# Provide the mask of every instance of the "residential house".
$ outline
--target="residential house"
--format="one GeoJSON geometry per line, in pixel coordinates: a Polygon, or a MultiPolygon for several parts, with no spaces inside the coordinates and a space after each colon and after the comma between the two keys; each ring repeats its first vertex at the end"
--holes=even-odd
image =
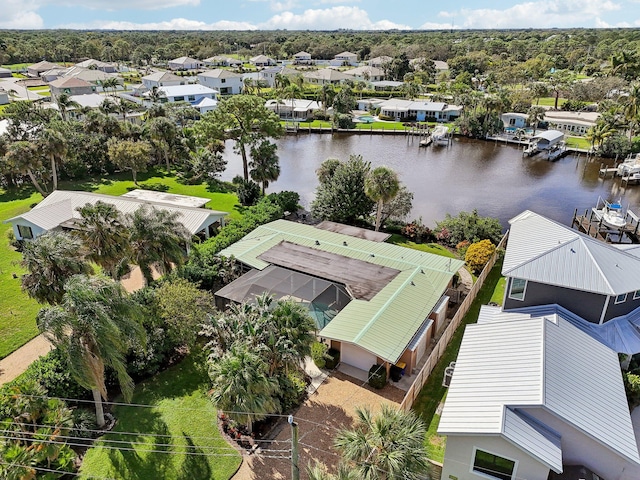
{"type": "Polygon", "coordinates": [[[257,228],[237,242],[220,252],[221,256],[233,256],[250,271],[217,292],[217,298],[235,302],[254,301],[256,295],[267,293],[279,298],[295,298],[306,306],[316,323],[319,338],[341,352],[341,363],[363,371],[364,377],[372,365],[403,366],[407,375],[411,374],[426,351],[433,334],[443,325],[448,299],[444,295],[462,261],[409,249],[383,242],[389,235],[326,221],[316,226],[281,220],[277,220],[257,228]]]}
{"type": "Polygon", "coordinates": [[[112,63],[103,62],[98,60],[92,59],[88,59],[81,62],[75,64],[75,66],[82,68],[86,68],[101,71],[105,73],[117,73],[117,66],[112,63]]]}
{"type": "Polygon", "coordinates": [[[61,94],[74,95],[82,95],[95,93],[97,87],[86,81],[75,77],[62,77],[49,83],[52,98],[61,94]]]}
{"type": "Polygon", "coordinates": [[[293,56],[294,58],[294,64],[299,65],[311,65],[315,63],[312,58],[311,54],[308,53],[304,51],[302,51],[297,53],[293,56]]]}
{"type": "Polygon", "coordinates": [[[334,59],[329,62],[331,66],[358,66],[358,55],[347,51],[346,51],[339,54],[335,55],[334,59]]]}
{"type": "Polygon", "coordinates": [[[397,81],[383,80],[385,81],[371,82],[371,85],[375,91],[396,91],[402,88],[406,84],[401,81],[397,81]]]}
{"type": "Polygon", "coordinates": [[[95,85],[100,85],[101,83],[115,78],[121,86],[124,83],[122,78],[117,75],[110,73],[106,73],[102,70],[92,69],[82,67],[74,66],[62,72],[62,77],[75,77],[95,85]]]}
{"type": "Polygon", "coordinates": [[[526,128],[528,121],[528,115],[524,113],[510,112],[501,114],[501,119],[505,128],[509,128],[513,129],[518,128],[526,128]]]}
{"type": "Polygon", "coordinates": [[[154,87],[159,87],[172,86],[183,85],[187,83],[185,79],[170,72],[163,71],[159,71],[145,76],[141,79],[142,83],[146,88],[150,90],[154,87]]]}
{"type": "Polygon", "coordinates": [[[445,122],[452,121],[460,115],[462,108],[454,105],[449,105],[443,102],[431,102],[420,100],[389,99],[379,105],[381,115],[392,117],[398,121],[432,121],[445,122]]]}
{"type": "Polygon", "coordinates": [[[99,201],[113,205],[123,214],[131,213],[143,206],[152,207],[168,211],[177,214],[177,219],[191,235],[201,235],[206,238],[213,234],[217,227],[224,224],[224,217],[229,213],[202,208],[210,199],[142,190],[135,190],[121,196],[116,196],[76,191],[55,190],[29,211],[5,221],[12,224],[15,237],[19,240],[31,240],[49,231],[56,230],[71,230],[77,228],[76,223],[80,218],[80,214],[76,209],[87,204],[95,204],[99,201]]]}
{"type": "Polygon", "coordinates": [[[6,68],[0,68],[0,78],[10,78],[13,76],[11,70],[6,68]]]}
{"type": "MultiPolygon", "coordinates": [[[[70,95],[69,99],[73,102],[77,103],[79,107],[69,107],[67,110],[67,115],[70,119],[74,119],[80,121],[85,118],[84,110],[89,109],[96,109],[100,108],[106,97],[97,93],[89,93],[91,94],[70,95]]],[[[48,105],[55,110],[59,110],[58,105],[54,102],[52,102],[48,105]]]]}
{"type": "Polygon", "coordinates": [[[189,85],[167,86],[158,88],[166,96],[161,101],[170,103],[177,102],[187,102],[201,113],[205,113],[209,111],[214,110],[217,106],[217,99],[218,91],[203,85],[195,84],[187,84],[189,85]]]}
{"type": "Polygon", "coordinates": [[[582,136],[586,134],[589,129],[595,125],[600,116],[599,112],[575,112],[565,111],[547,110],[545,113],[545,119],[549,124],[550,127],[563,132],[569,135],[582,136]]]}
{"type": "Polygon", "coordinates": [[[266,67],[276,65],[277,62],[273,59],[268,57],[265,55],[259,55],[251,58],[250,61],[251,64],[257,67],[266,67]]]}
{"type": "Polygon", "coordinates": [[[202,61],[208,67],[221,67],[219,66],[228,67],[238,67],[243,65],[242,61],[236,58],[219,55],[217,56],[210,57],[202,61]]]}
{"type": "Polygon", "coordinates": [[[283,99],[277,100],[273,99],[266,101],[265,106],[269,109],[278,114],[281,119],[297,121],[305,121],[313,118],[314,112],[321,110],[320,105],[315,101],[303,99],[283,99]]]}
{"type": "Polygon", "coordinates": [[[339,84],[352,79],[349,75],[331,68],[325,68],[319,70],[304,72],[302,75],[306,82],[317,85],[339,84]]]}
{"type": "Polygon", "coordinates": [[[200,84],[216,90],[222,95],[241,94],[243,87],[243,82],[242,75],[223,69],[214,69],[199,73],[197,77],[200,84]]]}
{"type": "Polygon", "coordinates": [[[264,81],[269,87],[273,88],[276,83],[276,76],[286,76],[290,78],[301,75],[299,71],[285,66],[275,66],[266,68],[258,72],[258,79],[264,81]]]}
{"type": "Polygon", "coordinates": [[[172,60],[168,61],[168,68],[171,70],[196,70],[204,68],[204,63],[201,61],[187,56],[183,56],[172,60]]]}
{"type": "Polygon", "coordinates": [[[377,82],[385,80],[385,72],[380,68],[372,66],[364,65],[366,66],[357,67],[343,72],[344,74],[349,76],[356,80],[368,82],[377,82]]]}
{"type": "Polygon", "coordinates": [[[60,65],[43,60],[43,61],[37,63],[27,67],[27,77],[37,78],[44,72],[55,68],[59,68],[60,65]]]}
{"type": "MultiPolygon", "coordinates": [[[[558,314],[533,317],[526,317],[501,311],[499,307],[483,306],[477,323],[466,326],[438,427],[438,433],[447,436],[445,456],[441,478],[513,480],[584,479],[630,480],[640,478],[640,459],[617,354],[558,314]],[[569,476],[570,472],[593,472],[593,476],[569,476]]],[[[566,271],[557,264],[553,270],[566,271]]]]}
{"type": "Polygon", "coordinates": [[[49,83],[63,76],[66,71],[68,71],[68,67],[57,66],[57,67],[46,71],[41,73],[40,77],[45,83],[49,83]]]}
{"type": "Polygon", "coordinates": [[[502,273],[506,278],[505,298],[503,303],[505,311],[518,311],[546,305],[558,305],[591,323],[601,325],[612,322],[611,328],[623,329],[630,320],[635,323],[634,316],[640,313],[640,249],[605,243],[530,211],[525,211],[509,221],[510,225],[509,239],[504,258],[502,273]]]}
{"type": "Polygon", "coordinates": [[[392,61],[393,59],[392,57],[382,55],[384,56],[381,56],[375,57],[364,62],[366,65],[380,69],[382,69],[392,61]]]}

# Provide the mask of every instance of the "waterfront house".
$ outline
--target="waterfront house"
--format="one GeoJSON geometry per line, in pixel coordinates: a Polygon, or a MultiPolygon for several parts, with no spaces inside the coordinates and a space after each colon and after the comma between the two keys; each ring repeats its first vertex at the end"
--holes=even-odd
{"type": "Polygon", "coordinates": [[[39,78],[40,74],[46,71],[56,68],[60,68],[60,65],[46,61],[42,61],[35,64],[31,65],[27,67],[27,76],[33,78],[39,78]]]}
{"type": "Polygon", "coordinates": [[[496,479],[500,480],[597,479],[631,480],[640,478],[640,459],[623,383],[618,355],[558,314],[528,317],[502,311],[497,307],[483,306],[477,324],[467,325],[461,344],[437,432],[447,436],[442,479],[496,479]]]}
{"type": "Polygon", "coordinates": [[[98,201],[114,205],[121,214],[132,213],[142,206],[152,207],[177,213],[177,219],[191,235],[200,235],[206,239],[215,233],[217,227],[224,224],[224,217],[229,213],[202,208],[210,199],[143,190],[134,190],[123,195],[116,196],[86,192],[75,191],[55,190],[28,212],[6,220],[5,223],[11,223],[16,239],[21,240],[31,240],[49,231],[56,230],[72,230],[77,228],[76,223],[81,217],[77,209],[87,204],[95,205],[98,201]]]}
{"type": "Polygon", "coordinates": [[[220,69],[213,69],[198,74],[197,78],[199,83],[207,87],[217,90],[220,94],[225,95],[239,94],[242,92],[243,84],[242,75],[233,72],[228,70],[220,69]]]}
{"type": "Polygon", "coordinates": [[[221,55],[214,56],[203,60],[204,65],[208,67],[217,67],[221,66],[226,67],[237,67],[242,65],[244,63],[240,60],[235,58],[221,55]]]}
{"type": "Polygon", "coordinates": [[[302,74],[305,81],[311,84],[318,85],[338,84],[343,83],[348,80],[352,80],[353,78],[343,72],[330,68],[325,68],[320,70],[305,72],[302,74]]]}
{"type": "Polygon", "coordinates": [[[346,51],[335,55],[334,59],[329,62],[331,66],[358,66],[358,55],[351,52],[346,51]]]}
{"type": "Polygon", "coordinates": [[[357,67],[343,72],[344,74],[349,76],[356,80],[368,82],[377,82],[385,80],[385,72],[380,68],[372,66],[364,65],[366,66],[357,67]]]}
{"type": "Polygon", "coordinates": [[[447,104],[443,102],[431,102],[420,100],[407,100],[394,98],[385,101],[379,104],[380,114],[393,118],[397,121],[432,121],[445,122],[452,121],[460,115],[462,108],[457,106],[447,104]]]}
{"type": "Polygon", "coordinates": [[[92,69],[101,71],[105,73],[117,73],[117,68],[115,64],[104,62],[98,60],[92,59],[88,59],[81,62],[75,64],[76,67],[92,69]]]}
{"type": "Polygon", "coordinates": [[[317,101],[302,99],[274,99],[270,100],[267,100],[265,104],[266,108],[276,113],[282,120],[305,121],[313,118],[314,112],[321,110],[320,106],[317,101]]]}
{"type": "Polygon", "coordinates": [[[84,80],[73,77],[60,77],[59,79],[55,80],[49,84],[51,95],[54,98],[60,94],[75,95],[81,95],[95,93],[96,91],[96,86],[84,80]]]}
{"type": "Polygon", "coordinates": [[[314,226],[282,220],[277,220],[257,228],[232,245],[220,252],[221,256],[233,256],[246,267],[247,273],[217,292],[218,303],[251,301],[258,295],[267,293],[279,298],[295,298],[308,308],[316,322],[317,336],[341,353],[340,362],[363,371],[364,377],[373,364],[385,365],[387,369],[399,362],[405,363],[405,374],[410,375],[426,351],[432,337],[443,325],[448,301],[445,293],[462,261],[405,248],[384,242],[388,235],[382,233],[329,222],[314,226]]]}
{"type": "Polygon", "coordinates": [[[270,58],[265,55],[259,55],[251,58],[250,61],[251,64],[257,67],[266,67],[274,65],[277,63],[274,59],[270,58]]]}
{"type": "Polygon", "coordinates": [[[142,83],[146,88],[150,90],[154,87],[159,87],[172,86],[183,85],[187,83],[185,79],[170,72],[163,71],[159,71],[145,76],[141,79],[142,83]]]}
{"type": "Polygon", "coordinates": [[[311,54],[310,54],[306,52],[302,51],[297,53],[293,56],[294,58],[294,64],[299,65],[311,65],[315,63],[312,58],[311,54]]]}
{"type": "Polygon", "coordinates": [[[545,113],[545,119],[549,124],[550,127],[563,132],[569,135],[582,136],[586,134],[589,129],[595,125],[600,116],[599,112],[574,112],[557,110],[547,110],[545,113]]]}
{"type": "Polygon", "coordinates": [[[528,121],[528,115],[524,113],[510,112],[501,114],[501,119],[505,128],[526,128],[528,121]]]}
{"type": "Polygon", "coordinates": [[[204,63],[201,61],[187,56],[184,56],[168,61],[168,68],[171,70],[196,70],[200,69],[204,67],[204,63]]]}
{"type": "Polygon", "coordinates": [[[639,314],[640,304],[640,248],[607,244],[531,211],[525,211],[509,221],[510,231],[502,271],[507,280],[503,305],[505,311],[519,310],[529,307],[536,307],[557,304],[588,322],[595,324],[605,324],[614,320],[619,328],[627,321],[633,321],[631,316],[639,314]]]}
{"type": "Polygon", "coordinates": [[[217,99],[218,91],[202,85],[196,84],[187,84],[189,85],[168,86],[160,87],[159,90],[164,94],[166,99],[161,100],[171,103],[178,102],[187,102],[201,113],[207,112],[217,108],[217,99]]]}

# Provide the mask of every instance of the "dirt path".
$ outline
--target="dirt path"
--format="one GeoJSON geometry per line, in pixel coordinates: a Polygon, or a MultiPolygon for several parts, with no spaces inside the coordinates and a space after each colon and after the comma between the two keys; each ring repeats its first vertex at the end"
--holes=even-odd
{"type": "Polygon", "coordinates": [[[12,380],[24,372],[29,365],[37,359],[50,351],[53,347],[49,341],[42,335],[39,335],[11,354],[0,361],[0,385],[4,384],[12,380]]]}

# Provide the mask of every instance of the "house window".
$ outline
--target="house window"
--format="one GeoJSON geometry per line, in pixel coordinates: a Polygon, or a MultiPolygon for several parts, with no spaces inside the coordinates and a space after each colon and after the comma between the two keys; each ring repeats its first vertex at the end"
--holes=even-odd
{"type": "Polygon", "coordinates": [[[226,83],[226,79],[222,78],[224,79],[221,79],[221,83],[226,83]]]}
{"type": "Polygon", "coordinates": [[[516,462],[500,456],[478,449],[476,449],[475,452],[472,470],[475,473],[479,473],[488,477],[503,480],[512,480],[515,472],[516,462]]]}
{"type": "Polygon", "coordinates": [[[633,295],[633,300],[636,300],[640,298],[640,290],[636,290],[633,295]]]}
{"type": "Polygon", "coordinates": [[[174,97],[174,102],[177,102],[184,101],[184,96],[178,96],[174,97]]]}
{"type": "Polygon", "coordinates": [[[624,303],[627,299],[627,293],[623,294],[621,294],[616,296],[615,301],[614,303],[617,304],[624,303]]]}
{"type": "Polygon", "coordinates": [[[192,102],[195,101],[195,96],[191,95],[189,96],[188,97],[188,101],[192,102]]]}
{"type": "Polygon", "coordinates": [[[509,293],[509,298],[522,301],[524,300],[527,283],[526,279],[513,278],[511,282],[509,293]]]}
{"type": "Polygon", "coordinates": [[[31,227],[22,225],[17,225],[19,234],[22,239],[33,239],[33,235],[31,227]]]}

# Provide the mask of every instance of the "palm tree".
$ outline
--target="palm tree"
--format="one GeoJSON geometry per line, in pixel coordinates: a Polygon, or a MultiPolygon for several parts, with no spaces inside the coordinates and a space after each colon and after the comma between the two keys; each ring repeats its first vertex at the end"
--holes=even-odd
{"type": "Polygon", "coordinates": [[[32,183],[38,192],[45,198],[48,194],[38,180],[36,173],[39,174],[42,169],[42,163],[37,153],[36,145],[28,141],[17,141],[12,143],[8,146],[6,154],[4,156],[4,160],[9,170],[16,173],[27,174],[32,183]]]}
{"type": "Polygon", "coordinates": [[[265,190],[269,183],[277,180],[280,174],[279,159],[277,153],[277,145],[268,140],[264,140],[258,145],[252,146],[250,152],[252,160],[249,164],[251,178],[256,182],[262,184],[262,194],[265,195],[265,190]]]}
{"type": "Polygon", "coordinates": [[[348,463],[359,479],[384,479],[417,478],[418,475],[428,474],[428,460],[424,446],[426,428],[423,421],[412,412],[405,412],[383,403],[380,412],[376,417],[366,408],[356,408],[357,420],[352,430],[343,430],[337,436],[334,442],[344,461],[348,463]]]}
{"type": "Polygon", "coordinates": [[[372,200],[377,202],[375,231],[379,230],[384,203],[389,201],[396,196],[400,188],[399,180],[396,172],[389,168],[384,166],[380,166],[370,171],[365,178],[364,186],[366,195],[372,200]]]}
{"type": "Polygon", "coordinates": [[[67,282],[62,300],[59,306],[41,308],[37,318],[38,329],[65,355],[73,376],[80,385],[92,391],[95,404],[97,422],[100,427],[106,425],[102,405],[102,399],[107,399],[107,389],[105,383],[105,367],[109,367],[115,371],[123,395],[128,402],[131,398],[134,384],[126,369],[127,364],[125,357],[132,339],[137,339],[145,344],[145,332],[138,320],[139,308],[124,291],[120,284],[101,276],[91,277],[84,275],[76,275],[67,282]]]}
{"type": "Polygon", "coordinates": [[[48,127],[47,129],[43,130],[38,139],[38,147],[42,154],[50,160],[52,179],[53,184],[52,189],[57,190],[58,183],[57,168],[57,164],[62,162],[67,152],[67,142],[64,136],[58,131],[48,127]]]}
{"type": "Polygon", "coordinates": [[[153,266],[162,274],[171,271],[172,265],[181,266],[186,259],[185,247],[187,249],[191,237],[184,227],[177,219],[179,213],[142,206],[132,213],[127,215],[127,223],[130,233],[129,239],[132,262],[140,267],[147,285],[153,280],[152,271],[153,266]]]}
{"type": "Polygon", "coordinates": [[[110,89],[113,91],[111,95],[115,96],[115,92],[119,84],[119,81],[117,77],[112,77],[106,79],[99,82],[105,92],[110,89]]]}
{"type": "Polygon", "coordinates": [[[635,124],[633,123],[637,123],[640,116],[640,83],[635,83],[631,85],[629,93],[624,102],[623,109],[624,118],[629,124],[629,139],[631,140],[633,136],[635,124]]]}
{"type": "Polygon", "coordinates": [[[546,111],[543,107],[535,106],[531,106],[528,111],[528,121],[531,126],[533,126],[533,135],[537,134],[536,133],[537,127],[539,122],[544,121],[546,111]]]}
{"type": "Polygon", "coordinates": [[[154,85],[149,92],[148,95],[149,100],[153,103],[157,103],[161,102],[162,99],[166,99],[166,95],[164,91],[160,89],[159,88],[159,87],[154,85]]]}
{"type": "Polygon", "coordinates": [[[318,91],[317,95],[317,99],[322,103],[323,108],[323,112],[326,116],[328,106],[332,105],[334,98],[336,94],[335,90],[332,84],[324,84],[318,91]]]}
{"type": "Polygon", "coordinates": [[[120,98],[118,102],[116,104],[116,110],[123,115],[122,116],[123,121],[126,121],[126,114],[133,111],[134,109],[134,105],[133,103],[123,99],[124,98],[120,98]]]}
{"type": "Polygon", "coordinates": [[[165,117],[155,117],[148,124],[149,135],[156,146],[162,151],[165,162],[167,173],[171,174],[171,169],[169,153],[172,145],[175,141],[178,133],[174,122],[165,117]]]}
{"type": "Polygon", "coordinates": [[[56,103],[60,112],[62,118],[65,122],[67,119],[67,110],[74,108],[79,108],[81,104],[71,99],[69,95],[64,92],[56,97],[56,103]]]}
{"type": "Polygon", "coordinates": [[[28,272],[22,276],[22,289],[31,297],[42,303],[56,304],[61,301],[64,293],[64,284],[68,279],[77,274],[87,274],[93,272],[91,267],[79,254],[82,245],[79,240],[66,233],[59,231],[52,231],[44,234],[31,241],[25,242],[21,264],[28,272]]]}
{"type": "Polygon", "coordinates": [[[615,130],[611,126],[611,125],[603,121],[599,121],[586,132],[585,138],[591,142],[591,149],[594,150],[600,146],[601,146],[604,140],[615,133],[615,130]]]}
{"type": "Polygon", "coordinates": [[[354,470],[349,466],[342,463],[338,464],[338,470],[336,474],[332,474],[328,472],[326,466],[317,462],[315,465],[306,467],[309,480],[357,480],[359,478],[354,470]]]}
{"type": "Polygon", "coordinates": [[[86,254],[86,258],[100,266],[113,280],[118,280],[121,271],[127,266],[129,242],[129,233],[121,214],[114,205],[99,201],[94,204],[87,204],[76,209],[80,213],[81,219],[76,223],[78,229],[74,232],[82,241],[86,254]]]}
{"type": "Polygon", "coordinates": [[[219,358],[209,363],[209,375],[212,382],[212,387],[210,391],[211,399],[218,409],[225,411],[230,418],[240,423],[245,424],[251,433],[254,421],[262,420],[272,413],[277,413],[281,410],[279,403],[275,396],[279,389],[278,379],[268,376],[267,366],[250,346],[242,342],[236,342],[219,358]]]}

